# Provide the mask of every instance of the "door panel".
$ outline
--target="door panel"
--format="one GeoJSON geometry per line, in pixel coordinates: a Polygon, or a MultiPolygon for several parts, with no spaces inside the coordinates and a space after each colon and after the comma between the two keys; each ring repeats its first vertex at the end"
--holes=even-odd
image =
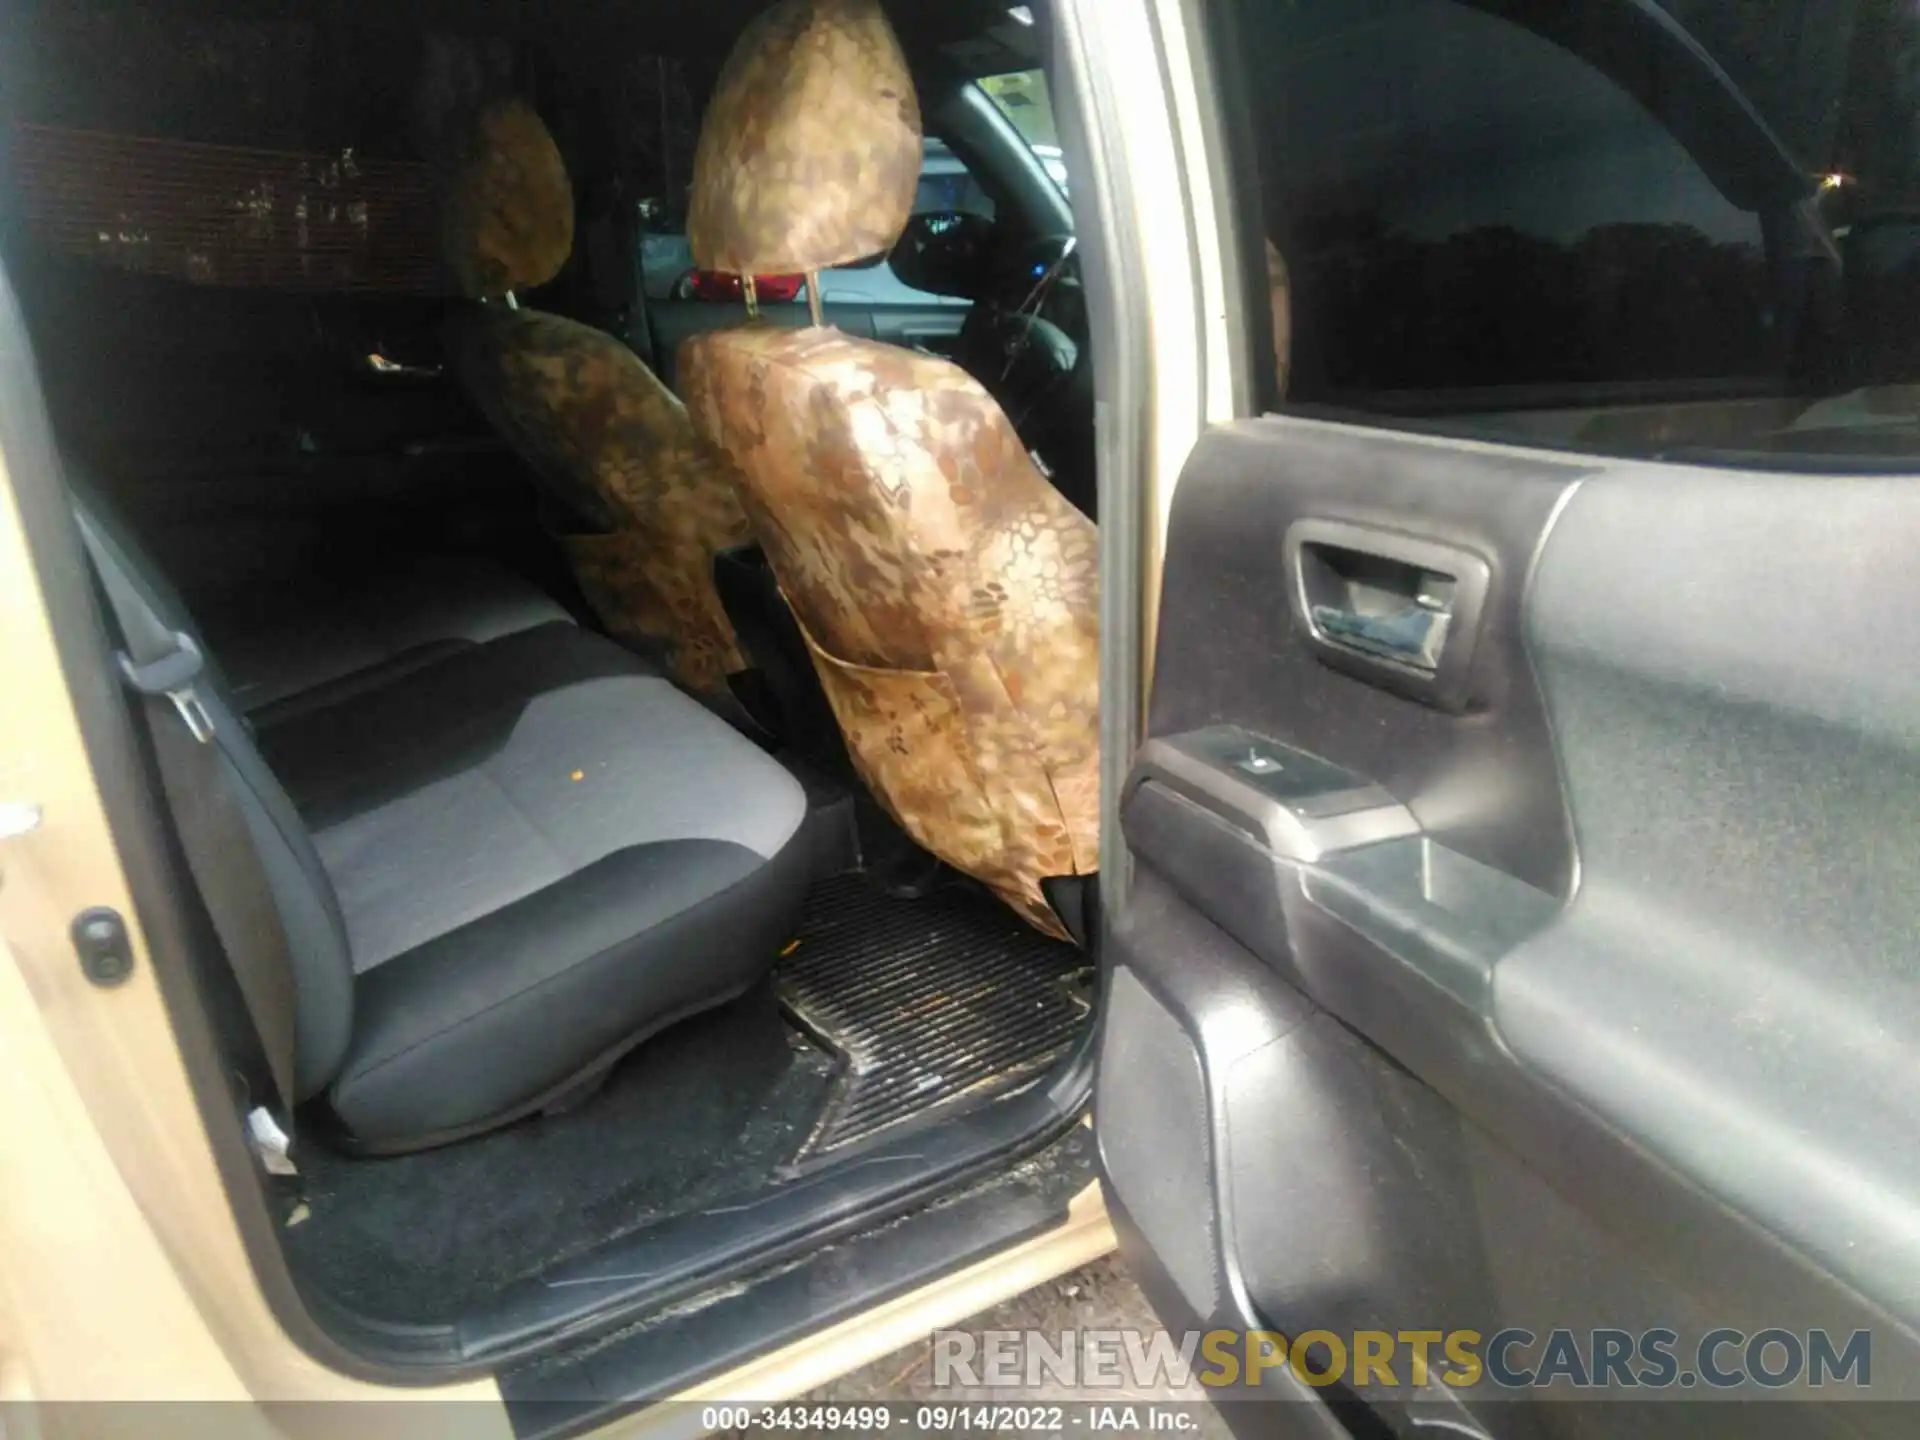
{"type": "Polygon", "coordinates": [[[1122,800],[1135,877],[1114,930],[1097,1115],[1108,1189],[1127,1247],[1169,1323],[1306,1330],[1674,1329],[1682,1370],[1712,1328],[1872,1331],[1871,1389],[1740,1386],[1729,1395],[1796,1397],[1783,1406],[1626,1403],[1635,1393],[1412,1384],[1403,1349],[1396,1383],[1316,1388],[1317,1401],[1255,1413],[1309,1433],[1330,1416],[1404,1431],[1440,1419],[1498,1435],[1903,1433],[1904,1415],[1846,1400],[1894,1398],[1914,1384],[1920,1289],[1920,1164],[1910,1138],[1920,988],[1911,979],[1919,874],[1920,688],[1905,665],[1916,625],[1906,538],[1920,521],[1920,492],[1899,479],[1794,477],[1576,457],[1288,417],[1220,427],[1190,457],[1172,512],[1148,736],[1122,800]],[[1396,564],[1392,550],[1487,573],[1476,617],[1440,571],[1396,564]],[[1457,695],[1426,683],[1450,664],[1465,665],[1457,695]]]}
{"type": "Polygon", "coordinates": [[[1529,630],[1562,747],[1565,782],[1581,834],[1582,900],[1551,933],[1506,958],[1493,996],[1495,1022],[1517,1057],[1846,1282],[1920,1319],[1920,1156],[1911,1143],[1912,1085],[1920,1019],[1912,940],[1920,913],[1920,831],[1913,822],[1920,793],[1920,688],[1903,662],[1916,640],[1911,543],[1920,497],[1904,478],[1818,479],[1694,472],[1639,465],[1576,494],[1541,562],[1529,630]]]}
{"type": "Polygon", "coordinates": [[[1559,896],[1570,888],[1571,844],[1540,697],[1519,642],[1521,587],[1555,505],[1590,465],[1516,458],[1485,446],[1432,444],[1340,427],[1258,419],[1206,436],[1181,483],[1177,541],[1168,545],[1163,632],[1176,643],[1160,651],[1148,733],[1166,736],[1230,721],[1282,739],[1386,785],[1445,844],[1559,896]],[[1290,526],[1309,518],[1349,522],[1437,540],[1482,557],[1492,571],[1470,686],[1474,713],[1463,717],[1404,700],[1358,678],[1329,669],[1311,647],[1297,642],[1294,609],[1278,572],[1290,526]],[[1180,645],[1181,634],[1212,636],[1207,646],[1180,645]],[[1188,505],[1187,478],[1201,482],[1188,505]]]}

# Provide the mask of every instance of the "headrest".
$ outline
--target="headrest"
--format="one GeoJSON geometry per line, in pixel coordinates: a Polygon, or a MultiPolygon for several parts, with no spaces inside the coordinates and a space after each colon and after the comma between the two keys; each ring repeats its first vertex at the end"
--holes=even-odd
{"type": "Polygon", "coordinates": [[[546,283],[564,266],[573,245],[574,207],[571,186],[559,150],[537,113],[523,100],[511,98],[492,102],[479,113],[469,144],[450,175],[442,220],[443,257],[462,292],[473,297],[495,296],[546,283]]]}
{"type": "Polygon", "coordinates": [[[703,269],[743,275],[805,272],[856,261],[891,249],[911,213],[922,162],[922,134],[918,102],[902,50],[877,0],[782,0],[743,31],[722,71],[704,119],[694,165],[687,238],[694,262],[703,269]]]}

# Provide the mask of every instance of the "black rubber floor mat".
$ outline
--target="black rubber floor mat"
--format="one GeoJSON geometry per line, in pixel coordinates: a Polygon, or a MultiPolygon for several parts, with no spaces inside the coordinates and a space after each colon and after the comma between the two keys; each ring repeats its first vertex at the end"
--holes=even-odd
{"type": "Polygon", "coordinates": [[[343,1304],[393,1323],[451,1323],[484,1306],[505,1286],[661,1220],[760,1195],[796,1157],[837,1089],[842,1068],[836,1057],[794,1031],[769,987],[668,1029],[621,1062],[600,1094],[561,1114],[535,1117],[459,1144],[392,1158],[366,1159],[335,1155],[313,1142],[296,1150],[310,1205],[310,1217],[284,1233],[290,1257],[343,1304]]]}
{"type": "Polygon", "coordinates": [[[1004,1093],[1033,1078],[1063,1056],[1077,1040],[1091,1012],[1077,977],[1088,968],[1085,956],[1073,946],[1039,935],[986,893],[956,884],[911,901],[889,897],[855,874],[817,884],[810,894],[798,941],[775,973],[780,997],[797,1019],[840,1052],[845,1067],[837,1089],[803,1154],[817,1156],[966,1098],[981,1099],[1004,1093]]]}

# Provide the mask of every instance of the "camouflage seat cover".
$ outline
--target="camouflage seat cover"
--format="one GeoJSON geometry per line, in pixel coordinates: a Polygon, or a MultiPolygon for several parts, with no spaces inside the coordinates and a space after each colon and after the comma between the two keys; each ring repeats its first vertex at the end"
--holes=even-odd
{"type": "MultiPolygon", "coordinates": [[[[679,352],[680,382],[696,424],[730,455],[754,526],[812,650],[814,663],[863,779],[918,844],[989,886],[1038,929],[1064,935],[1040,882],[1099,868],[1097,531],[1035,468],[1007,417],[978,383],[951,362],[821,328],[790,331],[751,326],[690,336],[679,352]]],[[[810,271],[886,249],[910,213],[922,150],[917,102],[898,44],[874,0],[785,0],[747,30],[722,73],[699,144],[689,236],[698,265],[745,274],[810,271]]]]}
{"type": "MultiPolygon", "coordinates": [[[[623,637],[663,642],[677,677],[693,689],[716,692],[745,664],[713,583],[714,555],[751,537],[723,457],[696,432],[682,404],[622,342],[600,330],[559,316],[493,302],[458,315],[448,328],[449,355],[464,386],[503,437],[557,493],[612,522],[609,533],[562,537],[583,592],[610,632],[623,637]]],[[[482,112],[471,146],[452,176],[445,210],[444,243],[449,269],[468,294],[485,299],[546,282],[564,265],[572,244],[573,203],[564,165],[542,122],[525,103],[509,99],[482,112]]]]}

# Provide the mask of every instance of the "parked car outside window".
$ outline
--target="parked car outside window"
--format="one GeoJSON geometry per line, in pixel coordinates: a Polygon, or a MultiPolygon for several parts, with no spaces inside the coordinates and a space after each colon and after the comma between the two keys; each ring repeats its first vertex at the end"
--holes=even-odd
{"type": "MultiPolygon", "coordinates": [[[[642,215],[642,280],[648,299],[708,299],[732,303],[741,299],[738,277],[705,276],[695,266],[682,226],[647,228],[649,217],[642,215]]],[[[932,294],[907,285],[895,273],[884,255],[822,272],[822,300],[856,304],[966,307],[972,303],[965,298],[932,294]]],[[[925,141],[924,158],[913,214],[950,211],[994,218],[993,201],[943,140],[929,136],[925,141]]],[[[804,283],[780,283],[788,277],[759,277],[758,287],[762,301],[799,303],[806,299],[804,283]]]]}

